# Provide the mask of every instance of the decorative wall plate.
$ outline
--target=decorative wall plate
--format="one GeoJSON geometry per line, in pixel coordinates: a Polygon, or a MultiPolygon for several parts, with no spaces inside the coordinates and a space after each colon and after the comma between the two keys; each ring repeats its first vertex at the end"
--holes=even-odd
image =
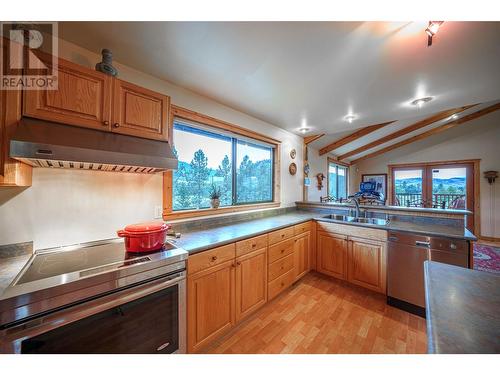
{"type": "Polygon", "coordinates": [[[296,164],[292,162],[289,166],[289,172],[291,175],[295,175],[297,171],[297,166],[296,164]]]}
{"type": "Polygon", "coordinates": [[[290,152],[290,157],[293,159],[295,159],[296,155],[296,150],[294,149],[293,148],[290,152]]]}

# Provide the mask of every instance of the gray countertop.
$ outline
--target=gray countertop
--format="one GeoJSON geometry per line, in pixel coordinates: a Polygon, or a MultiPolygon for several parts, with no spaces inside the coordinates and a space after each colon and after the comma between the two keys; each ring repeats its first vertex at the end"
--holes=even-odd
{"type": "Polygon", "coordinates": [[[232,224],[222,226],[214,227],[207,229],[184,232],[181,238],[176,240],[176,243],[192,254],[218,246],[241,240],[313,219],[320,221],[333,222],[341,224],[361,226],[387,230],[392,230],[439,236],[469,240],[476,240],[476,237],[469,231],[462,227],[456,227],[432,223],[428,224],[405,221],[392,221],[386,226],[380,226],[368,224],[334,221],[321,218],[322,215],[312,211],[303,211],[297,210],[296,212],[232,224]]]}
{"type": "MultiPolygon", "coordinates": [[[[192,254],[212,248],[266,233],[292,225],[298,224],[312,219],[323,220],[319,212],[298,210],[293,212],[284,214],[218,226],[205,229],[183,232],[181,238],[175,240],[176,244],[192,254]]],[[[357,223],[336,222],[341,224],[362,226],[388,230],[394,230],[471,240],[475,240],[474,235],[464,228],[435,224],[426,224],[418,222],[400,221],[392,221],[386,226],[380,226],[357,223]]],[[[4,258],[0,259],[0,295],[20,271],[30,256],[20,256],[22,257],[4,258]]]]}
{"type": "Polygon", "coordinates": [[[5,258],[0,258],[0,297],[4,291],[10,284],[28,261],[31,255],[29,253],[24,255],[5,258]]]}
{"type": "Polygon", "coordinates": [[[214,247],[223,245],[273,231],[278,229],[297,224],[313,219],[318,213],[307,211],[297,211],[297,212],[263,218],[201,230],[182,233],[182,237],[176,240],[176,244],[180,246],[190,253],[200,252],[214,247]]]}
{"type": "Polygon", "coordinates": [[[424,265],[426,297],[428,349],[428,353],[500,353],[500,276],[490,273],[472,270],[436,262],[426,261],[424,265]]]}

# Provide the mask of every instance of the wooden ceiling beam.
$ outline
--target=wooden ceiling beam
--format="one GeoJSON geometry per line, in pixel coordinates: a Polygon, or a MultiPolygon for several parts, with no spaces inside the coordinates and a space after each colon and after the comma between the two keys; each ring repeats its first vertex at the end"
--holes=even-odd
{"type": "Polygon", "coordinates": [[[344,145],[354,141],[381,128],[396,121],[390,121],[379,124],[372,125],[362,128],[359,130],[324,147],[320,150],[318,154],[323,155],[332,151],[344,145]]]}
{"type": "Polygon", "coordinates": [[[472,107],[478,104],[475,104],[447,110],[446,110],[417,122],[409,126],[387,135],[374,141],[360,147],[338,156],[339,161],[358,154],[397,138],[429,125],[433,123],[444,119],[472,107]]]}
{"type": "Polygon", "coordinates": [[[313,135],[305,137],[304,138],[304,144],[307,145],[324,136],[326,134],[319,134],[317,135],[313,135]]]}
{"type": "Polygon", "coordinates": [[[351,161],[352,165],[356,164],[363,160],[370,158],[375,157],[416,141],[424,139],[452,128],[478,118],[485,115],[500,109],[500,102],[493,105],[472,113],[463,117],[440,126],[429,130],[422,133],[409,138],[366,155],[359,158],[351,161]]]}

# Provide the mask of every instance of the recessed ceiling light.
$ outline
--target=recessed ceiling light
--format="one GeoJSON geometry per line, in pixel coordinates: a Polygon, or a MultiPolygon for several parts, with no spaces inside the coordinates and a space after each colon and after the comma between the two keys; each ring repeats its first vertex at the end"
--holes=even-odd
{"type": "Polygon", "coordinates": [[[300,132],[305,133],[309,132],[311,129],[312,128],[306,127],[302,127],[298,129],[300,132]]]}
{"type": "Polygon", "coordinates": [[[345,120],[350,123],[351,123],[358,117],[355,115],[351,114],[344,116],[344,120],[345,120]]]}
{"type": "Polygon", "coordinates": [[[432,97],[428,96],[430,97],[425,97],[416,99],[411,102],[412,105],[417,106],[420,108],[425,104],[430,101],[433,100],[433,97],[432,97]]]}

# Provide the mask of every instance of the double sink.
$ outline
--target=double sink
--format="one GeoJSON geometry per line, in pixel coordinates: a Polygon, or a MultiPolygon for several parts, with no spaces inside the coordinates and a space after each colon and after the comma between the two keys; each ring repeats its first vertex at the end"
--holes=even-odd
{"type": "Polygon", "coordinates": [[[348,222],[364,224],[382,226],[386,226],[389,222],[389,220],[376,218],[356,217],[338,214],[329,214],[331,215],[322,216],[322,218],[328,220],[344,222],[348,222]]]}

